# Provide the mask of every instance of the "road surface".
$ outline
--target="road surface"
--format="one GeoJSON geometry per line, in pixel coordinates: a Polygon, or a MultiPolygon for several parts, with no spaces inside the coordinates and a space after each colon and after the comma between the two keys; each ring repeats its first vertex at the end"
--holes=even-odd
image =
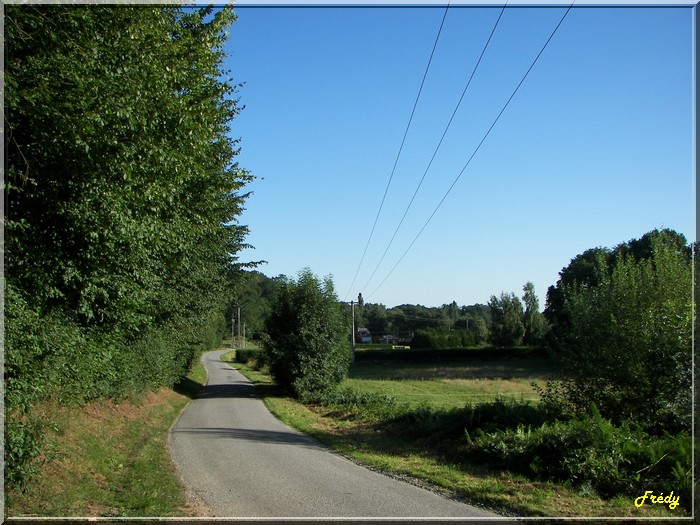
{"type": "Polygon", "coordinates": [[[310,438],[291,429],[272,416],[257,396],[253,385],[241,374],[219,359],[224,351],[204,353],[202,361],[208,372],[208,384],[201,390],[200,395],[187,406],[171,429],[170,440],[171,455],[186,485],[202,499],[216,517],[463,517],[493,517],[497,515],[443,497],[435,493],[364,468],[344,458],[310,438]]]}

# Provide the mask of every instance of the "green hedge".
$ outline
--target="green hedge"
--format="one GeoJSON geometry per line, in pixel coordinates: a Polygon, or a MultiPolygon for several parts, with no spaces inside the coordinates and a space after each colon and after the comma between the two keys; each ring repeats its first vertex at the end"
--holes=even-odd
{"type": "Polygon", "coordinates": [[[225,321],[223,316],[213,312],[186,319],[179,318],[161,327],[152,327],[139,334],[113,333],[95,328],[82,327],[68,317],[55,313],[44,315],[31,306],[9,284],[5,288],[5,480],[8,486],[22,489],[36,469],[36,460],[42,452],[43,435],[50,424],[34,412],[33,407],[51,398],[63,405],[74,405],[105,397],[118,398],[163,386],[171,386],[188,371],[192,362],[201,352],[215,347],[224,335],[225,321]]]}
{"type": "Polygon", "coordinates": [[[513,348],[480,348],[426,349],[394,350],[387,349],[365,350],[355,353],[355,361],[360,362],[384,361],[391,362],[455,361],[531,358],[536,357],[548,357],[547,353],[543,348],[520,347],[513,348]]]}
{"type": "Polygon", "coordinates": [[[262,349],[254,348],[256,349],[239,349],[235,350],[234,361],[245,364],[252,360],[259,361],[264,358],[264,353],[262,349]]]}

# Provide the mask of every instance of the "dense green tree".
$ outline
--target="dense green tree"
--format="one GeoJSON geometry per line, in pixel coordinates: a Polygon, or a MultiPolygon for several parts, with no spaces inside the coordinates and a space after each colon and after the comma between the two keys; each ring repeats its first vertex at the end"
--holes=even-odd
{"type": "Polygon", "coordinates": [[[231,124],[239,110],[235,87],[223,67],[223,45],[234,17],[232,9],[184,9],[168,6],[11,5],[5,7],[5,242],[5,289],[6,323],[5,354],[6,418],[6,471],[11,484],[26,473],[24,460],[32,457],[30,425],[34,403],[50,395],[64,403],[104,396],[120,396],[134,390],[174,384],[198,352],[219,342],[225,325],[222,314],[233,274],[242,266],[237,257],[248,229],[237,222],[247,194],[241,192],[251,176],[236,164],[237,142],[230,138],[231,124]]]}
{"type": "Polygon", "coordinates": [[[523,287],[523,303],[525,306],[523,317],[523,323],[525,331],[523,341],[527,345],[539,345],[542,343],[546,329],[546,321],[539,309],[539,302],[535,292],[533,283],[527,282],[523,287]]]}
{"type": "Polygon", "coordinates": [[[523,307],[519,298],[512,293],[508,294],[504,292],[498,297],[492,296],[488,304],[491,314],[490,341],[494,346],[501,347],[511,347],[521,344],[525,331],[522,320],[523,316],[523,307]]]}
{"type": "Polygon", "coordinates": [[[281,283],[271,314],[266,324],[266,337],[263,345],[267,355],[271,373],[277,384],[297,396],[302,397],[321,392],[336,385],[347,376],[350,362],[349,326],[343,318],[331,277],[319,280],[308,268],[300,272],[296,280],[288,279],[281,283]]]}
{"type": "Polygon", "coordinates": [[[480,345],[485,344],[488,340],[490,332],[489,327],[483,317],[475,317],[473,324],[473,328],[470,324],[470,329],[474,334],[475,345],[480,345]]]}
{"type": "Polygon", "coordinates": [[[226,312],[227,328],[230,334],[232,316],[237,314],[237,305],[242,305],[241,312],[241,322],[245,327],[247,339],[259,339],[263,336],[265,323],[271,313],[273,304],[277,291],[279,283],[284,280],[284,275],[273,278],[268,277],[257,271],[241,272],[237,283],[235,297],[231,302],[226,312]]]}
{"type": "Polygon", "coordinates": [[[359,292],[357,301],[355,307],[355,327],[366,327],[367,324],[365,304],[363,297],[359,292]]]}
{"type": "Polygon", "coordinates": [[[551,348],[556,350],[560,337],[567,332],[569,321],[564,308],[564,301],[563,288],[577,283],[582,286],[594,287],[598,285],[601,276],[600,267],[601,261],[605,262],[608,273],[612,272],[618,260],[618,255],[629,256],[636,260],[643,260],[652,257],[652,245],[656,238],[665,238],[664,243],[678,253],[682,253],[690,259],[690,249],[684,236],[670,229],[655,229],[643,235],[640,239],[632,239],[618,245],[613,249],[601,247],[589,249],[573,258],[568,265],[560,271],[560,277],[555,286],[550,286],[547,293],[547,299],[544,314],[549,324],[548,342],[551,348]]]}
{"type": "Polygon", "coordinates": [[[365,311],[365,318],[366,326],[374,337],[379,337],[390,333],[390,321],[385,306],[380,304],[374,304],[366,303],[364,307],[365,311]]]}
{"type": "Polygon", "coordinates": [[[553,328],[552,336],[558,335],[559,331],[565,331],[567,322],[563,309],[563,287],[577,283],[587,286],[595,286],[598,281],[598,264],[600,260],[609,261],[612,252],[606,248],[594,248],[585,251],[572,259],[568,265],[559,272],[560,277],[555,286],[550,286],[547,295],[547,302],[544,315],[553,328]]]}
{"type": "Polygon", "coordinates": [[[435,349],[464,348],[474,346],[475,340],[473,332],[464,330],[451,330],[439,328],[431,328],[417,331],[410,344],[412,348],[430,348],[435,349]]]}
{"type": "Polygon", "coordinates": [[[679,247],[675,237],[660,232],[652,236],[649,253],[638,259],[629,252],[618,252],[613,266],[609,263],[604,253],[599,253],[596,262],[595,286],[576,282],[563,287],[563,312],[568,320],[565,331],[560,332],[556,355],[564,380],[559,395],[578,410],[584,410],[594,402],[603,414],[618,421],[630,419],[656,430],[690,428],[691,404],[691,330],[693,311],[691,292],[691,260],[685,247],[679,247]]]}
{"type": "Polygon", "coordinates": [[[153,321],[191,310],[194,305],[182,293],[200,286],[202,279],[220,281],[219,273],[241,246],[246,229],[236,224],[243,198],[238,191],[250,177],[234,163],[235,141],[227,137],[230,122],[239,111],[233,96],[236,86],[220,79],[225,31],[234,16],[229,9],[214,14],[208,9],[187,12],[172,8],[44,6],[7,6],[6,45],[7,222],[6,227],[8,280],[25,294],[30,303],[44,309],[57,307],[75,314],[81,325],[113,325],[126,332],[138,332],[153,321]]]}

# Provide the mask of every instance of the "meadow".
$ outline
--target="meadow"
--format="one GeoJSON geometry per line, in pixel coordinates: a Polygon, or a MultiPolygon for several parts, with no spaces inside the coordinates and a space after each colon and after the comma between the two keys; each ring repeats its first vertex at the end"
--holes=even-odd
{"type": "Polygon", "coordinates": [[[439,408],[451,408],[462,407],[468,403],[479,403],[501,399],[538,402],[539,395],[533,385],[543,387],[547,381],[553,377],[553,369],[550,359],[539,357],[521,359],[475,359],[467,361],[463,359],[447,360],[439,362],[398,362],[375,360],[358,360],[351,366],[349,378],[342,385],[363,392],[392,395],[398,403],[405,403],[413,407],[424,406],[439,408]]]}

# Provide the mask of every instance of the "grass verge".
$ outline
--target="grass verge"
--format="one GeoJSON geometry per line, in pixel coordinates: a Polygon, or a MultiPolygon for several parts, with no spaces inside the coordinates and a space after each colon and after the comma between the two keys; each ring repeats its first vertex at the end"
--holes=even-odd
{"type": "Polygon", "coordinates": [[[198,360],[189,375],[174,389],[163,388],[136,398],[117,403],[110,400],[95,401],[81,407],[67,408],[48,403],[40,407],[46,419],[53,422],[54,431],[47,437],[49,453],[44,458],[39,472],[24,494],[11,493],[6,495],[7,517],[112,517],[197,516],[202,512],[186,501],[183,488],[171,461],[167,448],[168,431],[180,412],[206,381],[206,372],[198,360]]]}
{"type": "MultiPolygon", "coordinates": [[[[551,517],[681,517],[686,515],[679,509],[672,511],[660,505],[635,507],[633,500],[628,498],[603,499],[586,491],[557,483],[533,481],[522,476],[502,471],[490,470],[485,466],[459,464],[438,444],[429,440],[407,436],[393,428],[381,414],[364,416],[361,410],[346,410],[320,405],[305,405],[293,399],[275,394],[270,376],[245,364],[235,363],[236,367],[256,384],[263,387],[261,394],[268,409],[286,424],[310,435],[348,457],[377,470],[400,477],[407,477],[437,488],[467,503],[490,509],[505,515],[551,517]]],[[[221,358],[232,363],[233,354],[226,354],[221,358]]]]}

